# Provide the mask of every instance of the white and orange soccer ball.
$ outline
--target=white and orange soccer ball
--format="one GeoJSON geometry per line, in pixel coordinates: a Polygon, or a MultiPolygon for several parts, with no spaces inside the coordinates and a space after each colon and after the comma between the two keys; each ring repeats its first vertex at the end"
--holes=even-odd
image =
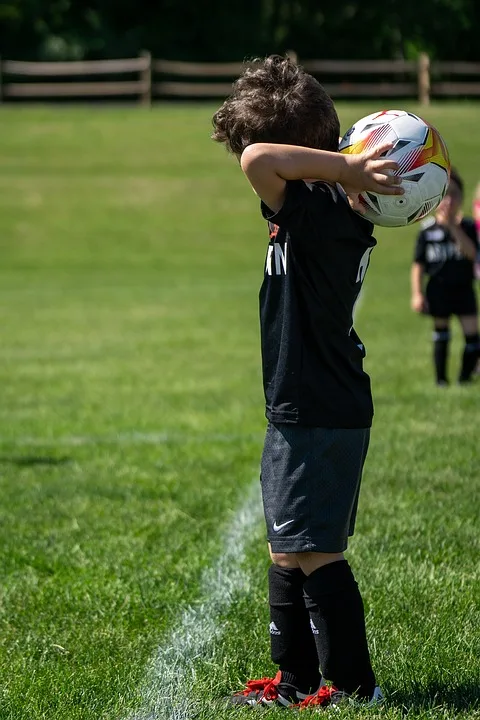
{"type": "Polygon", "coordinates": [[[392,227],[403,226],[416,222],[435,210],[444,196],[448,186],[450,170],[450,163],[447,147],[439,132],[431,125],[412,113],[399,110],[385,110],[362,118],[347,131],[340,142],[339,150],[343,153],[358,153],[386,142],[392,142],[394,147],[385,154],[399,164],[399,170],[395,173],[402,177],[402,185],[405,191],[404,195],[390,196],[369,192],[360,193],[359,200],[365,211],[364,216],[377,225],[392,227]]]}

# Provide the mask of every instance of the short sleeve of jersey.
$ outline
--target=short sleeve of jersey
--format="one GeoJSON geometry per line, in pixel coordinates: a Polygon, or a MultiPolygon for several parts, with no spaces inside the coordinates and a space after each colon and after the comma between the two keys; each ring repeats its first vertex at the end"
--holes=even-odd
{"type": "Polygon", "coordinates": [[[480,245],[480,241],[477,232],[474,220],[471,218],[463,218],[461,224],[462,229],[466,234],[475,244],[478,250],[480,245]]]}
{"type": "Polygon", "coordinates": [[[421,231],[418,236],[417,239],[414,254],[414,262],[425,264],[426,260],[425,254],[426,246],[425,231],[421,231]]]}
{"type": "Polygon", "coordinates": [[[261,211],[265,219],[285,229],[291,234],[302,233],[305,228],[305,223],[308,217],[313,217],[325,216],[329,211],[332,201],[332,195],[327,185],[321,183],[309,184],[302,180],[287,181],[285,198],[282,207],[277,213],[273,213],[262,200],[261,211]]]}

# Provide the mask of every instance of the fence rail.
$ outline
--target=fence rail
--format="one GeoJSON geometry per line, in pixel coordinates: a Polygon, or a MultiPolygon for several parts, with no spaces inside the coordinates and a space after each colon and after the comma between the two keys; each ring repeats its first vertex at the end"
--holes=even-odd
{"type": "MultiPolygon", "coordinates": [[[[244,70],[249,62],[201,63],[153,59],[149,52],[144,51],[136,58],[93,61],[53,62],[33,62],[0,60],[0,100],[42,98],[134,98],[143,105],[149,105],[152,99],[179,98],[223,98],[230,94],[232,83],[244,70]],[[103,76],[98,79],[88,80],[92,76],[103,76]]],[[[480,96],[480,63],[454,61],[450,62],[436,61],[431,63],[428,55],[422,53],[417,61],[401,60],[306,60],[301,63],[306,70],[316,76],[333,98],[384,97],[417,98],[421,104],[428,104],[431,98],[451,96],[480,96]]],[[[297,61],[295,53],[289,55],[297,61]]]]}
{"type": "Polygon", "coordinates": [[[150,105],[152,88],[151,71],[152,63],[150,53],[144,51],[138,58],[91,61],[49,62],[35,62],[0,60],[0,100],[12,98],[58,98],[115,97],[135,96],[141,104],[150,105]],[[134,80],[83,81],[79,82],[72,80],[59,83],[58,78],[99,75],[107,76],[137,74],[134,80]],[[51,82],[24,82],[23,78],[30,79],[35,77],[50,78],[51,82]],[[19,76],[23,81],[18,81],[19,76]],[[13,82],[12,77],[16,78],[13,82]]]}
{"type": "Polygon", "coordinates": [[[105,83],[85,82],[57,83],[11,83],[5,88],[4,93],[7,97],[58,97],[112,96],[127,95],[141,95],[147,88],[137,81],[123,81],[125,82],[105,83]]]}
{"type": "Polygon", "coordinates": [[[129,59],[92,61],[46,62],[4,61],[2,68],[4,74],[20,75],[27,76],[42,76],[85,75],[118,73],[135,72],[147,69],[150,63],[150,59],[146,54],[137,58],[129,59]]]}
{"type": "Polygon", "coordinates": [[[417,68],[417,61],[395,60],[307,60],[302,62],[302,66],[309,72],[314,73],[329,73],[336,74],[341,73],[356,74],[415,73],[417,68]]]}

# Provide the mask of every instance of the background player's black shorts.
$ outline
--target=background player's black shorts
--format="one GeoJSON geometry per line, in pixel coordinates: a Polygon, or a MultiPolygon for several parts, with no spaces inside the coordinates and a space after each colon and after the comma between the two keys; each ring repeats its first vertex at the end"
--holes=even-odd
{"type": "Polygon", "coordinates": [[[368,448],[370,429],[330,429],[301,426],[293,424],[269,424],[267,428],[261,467],[261,485],[268,540],[274,552],[341,552],[346,549],[349,535],[353,535],[362,471],[368,448]]]}
{"type": "Polygon", "coordinates": [[[458,286],[454,285],[449,285],[433,279],[429,281],[426,290],[426,296],[428,304],[428,311],[431,316],[446,318],[452,315],[461,316],[475,315],[477,312],[477,300],[475,290],[472,284],[458,286]]]}

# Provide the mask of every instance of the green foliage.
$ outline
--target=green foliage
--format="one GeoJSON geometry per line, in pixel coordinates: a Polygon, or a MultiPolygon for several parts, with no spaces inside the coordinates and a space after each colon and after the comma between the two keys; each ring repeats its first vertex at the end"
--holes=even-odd
{"type": "Polygon", "coordinates": [[[474,0],[404,0],[400,3],[395,0],[321,0],[246,0],[229,4],[221,0],[212,0],[208,3],[186,0],[180,4],[174,0],[117,0],[4,0],[0,5],[0,54],[11,59],[62,59],[131,57],[148,48],[154,56],[178,60],[226,61],[294,49],[301,58],[379,58],[412,57],[421,49],[441,59],[479,60],[477,33],[480,19],[480,5],[474,0]]]}

